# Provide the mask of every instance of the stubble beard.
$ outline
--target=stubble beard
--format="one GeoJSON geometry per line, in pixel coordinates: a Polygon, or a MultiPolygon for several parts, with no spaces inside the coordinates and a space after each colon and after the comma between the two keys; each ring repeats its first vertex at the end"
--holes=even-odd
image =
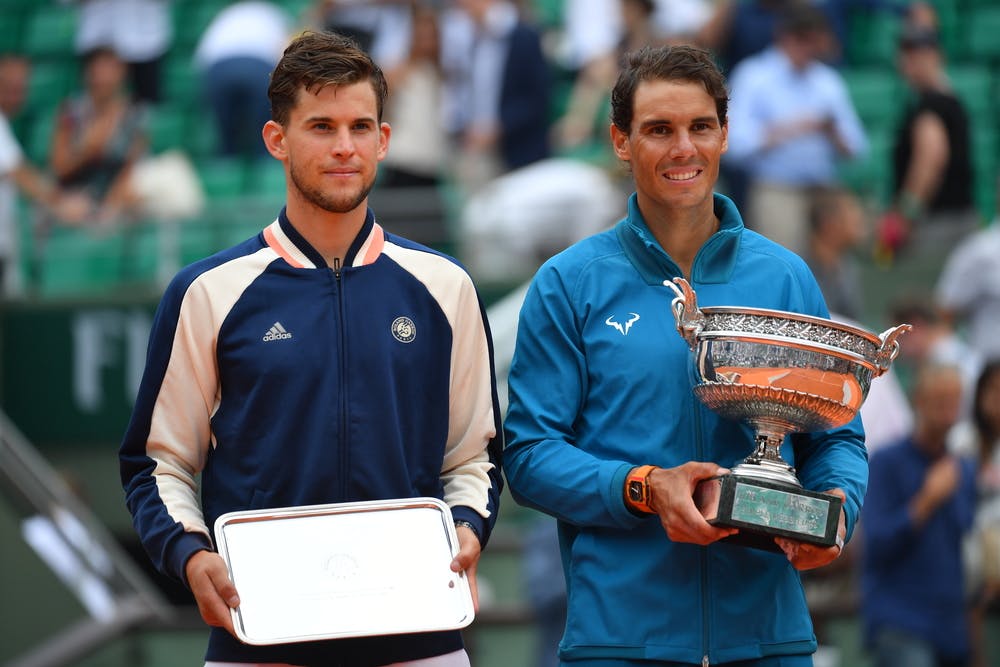
{"type": "Polygon", "coordinates": [[[375,179],[373,178],[367,182],[355,193],[348,192],[330,193],[306,184],[305,179],[300,176],[294,163],[290,163],[289,173],[292,183],[295,188],[307,202],[327,212],[340,214],[347,213],[356,209],[365,201],[373,187],[375,179]]]}

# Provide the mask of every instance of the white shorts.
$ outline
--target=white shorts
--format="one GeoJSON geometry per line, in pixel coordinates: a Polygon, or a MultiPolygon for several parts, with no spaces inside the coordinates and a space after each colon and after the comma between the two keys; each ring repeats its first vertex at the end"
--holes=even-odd
{"type": "MultiPolygon", "coordinates": [[[[470,661],[465,649],[451,653],[412,661],[393,663],[385,667],[470,667],[470,661]]],[[[292,667],[283,663],[240,663],[211,661],[205,663],[205,667],[292,667]]]]}

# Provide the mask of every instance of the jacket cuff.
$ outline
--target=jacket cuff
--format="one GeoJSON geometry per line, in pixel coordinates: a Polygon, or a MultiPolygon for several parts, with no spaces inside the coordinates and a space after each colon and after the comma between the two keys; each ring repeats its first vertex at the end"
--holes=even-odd
{"type": "Polygon", "coordinates": [[[467,522],[480,540],[481,547],[485,547],[489,536],[489,527],[486,519],[473,509],[466,506],[457,506],[452,508],[452,517],[454,522],[467,522]]]}
{"type": "Polygon", "coordinates": [[[189,559],[196,553],[203,550],[215,551],[211,542],[204,534],[193,532],[185,532],[171,548],[171,553],[168,563],[168,573],[190,589],[186,576],[186,565],[189,559]]]}

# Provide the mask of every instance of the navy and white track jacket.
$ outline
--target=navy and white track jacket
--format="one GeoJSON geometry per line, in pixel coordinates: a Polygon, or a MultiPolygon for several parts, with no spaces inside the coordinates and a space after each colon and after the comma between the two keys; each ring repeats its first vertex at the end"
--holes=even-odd
{"type": "MultiPolygon", "coordinates": [[[[496,518],[501,487],[499,459],[502,438],[493,367],[492,343],[483,307],[469,275],[453,259],[387,232],[376,223],[371,210],[342,267],[330,268],[282,213],[256,237],[183,269],[167,288],[154,320],[146,366],[136,405],[120,450],[121,477],[136,530],[157,569],[183,581],[186,561],[198,550],[213,548],[212,527],[217,518],[228,511],[420,496],[442,497],[457,519],[472,521],[485,545],[496,518]]],[[[223,630],[213,628],[207,660],[337,665],[378,665],[448,653],[462,647],[459,631],[258,647],[243,645],[223,630]]]]}

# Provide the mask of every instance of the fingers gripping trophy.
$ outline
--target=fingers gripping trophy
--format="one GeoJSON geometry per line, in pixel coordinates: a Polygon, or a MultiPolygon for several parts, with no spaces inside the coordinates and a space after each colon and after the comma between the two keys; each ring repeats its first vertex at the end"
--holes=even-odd
{"type": "Polygon", "coordinates": [[[723,417],[748,422],[755,432],[756,449],[729,473],[700,483],[694,500],[709,523],[740,528],[740,533],[732,540],[756,548],[777,549],[773,537],[785,537],[822,546],[835,545],[842,501],[839,496],[804,489],[793,468],[781,458],[780,445],[789,433],[817,431],[840,427],[855,417],[867,395],[872,380],[886,372],[899,352],[898,336],[912,328],[905,323],[878,334],[827,319],[776,310],[733,307],[698,307],[694,290],[683,277],[664,282],[676,293],[671,305],[678,331],[691,347],[697,381],[693,391],[699,400],[723,417]]]}

